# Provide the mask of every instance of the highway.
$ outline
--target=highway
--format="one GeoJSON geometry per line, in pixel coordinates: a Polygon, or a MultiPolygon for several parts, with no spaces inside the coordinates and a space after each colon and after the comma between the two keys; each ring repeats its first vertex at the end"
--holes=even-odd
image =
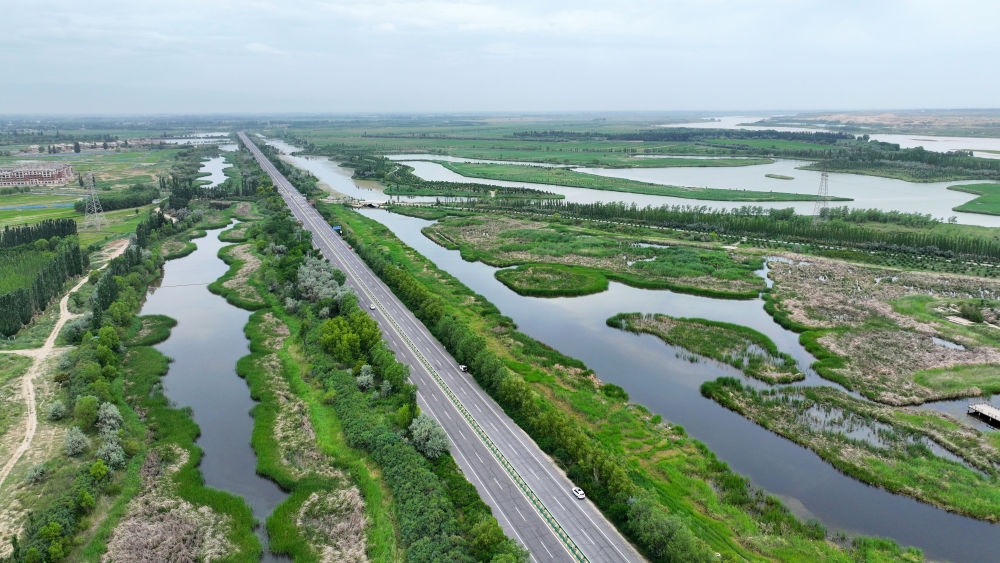
{"type": "Polygon", "coordinates": [[[434,417],[446,431],[451,444],[451,453],[466,476],[492,510],[503,530],[529,550],[532,561],[642,561],[642,557],[589,500],[578,500],[571,492],[573,484],[544,452],[502,410],[457,363],[423,325],[349,247],[243,132],[238,136],[269,176],[294,215],[312,235],[313,243],[330,262],[345,273],[362,306],[378,321],[385,339],[400,361],[409,365],[411,381],[418,386],[417,399],[422,411],[434,417]]]}

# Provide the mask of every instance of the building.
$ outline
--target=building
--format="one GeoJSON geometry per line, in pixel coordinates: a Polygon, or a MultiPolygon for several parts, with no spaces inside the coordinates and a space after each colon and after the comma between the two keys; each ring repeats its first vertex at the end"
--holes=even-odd
{"type": "Polygon", "coordinates": [[[53,186],[64,185],[75,179],[75,173],[71,165],[60,163],[38,163],[21,163],[10,166],[0,166],[0,187],[17,186],[53,186]]]}

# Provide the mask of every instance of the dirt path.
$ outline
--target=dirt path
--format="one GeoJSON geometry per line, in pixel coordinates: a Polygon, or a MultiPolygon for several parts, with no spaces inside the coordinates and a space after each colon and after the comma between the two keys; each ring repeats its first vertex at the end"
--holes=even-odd
{"type": "MultiPolygon", "coordinates": [[[[79,289],[89,279],[85,276],[60,299],[59,306],[59,316],[49,336],[40,348],[20,350],[0,351],[0,353],[11,353],[33,358],[33,363],[22,379],[21,392],[27,407],[27,419],[25,425],[25,434],[20,444],[0,471],[0,490],[2,488],[14,466],[30,448],[37,428],[38,420],[36,409],[35,388],[35,380],[42,372],[48,360],[66,349],[66,347],[55,348],[55,341],[66,322],[81,315],[72,313],[68,310],[68,301],[71,294],[79,289]]],[[[103,269],[111,259],[121,254],[128,247],[128,239],[123,239],[109,244],[106,252],[107,256],[103,269]]]]}

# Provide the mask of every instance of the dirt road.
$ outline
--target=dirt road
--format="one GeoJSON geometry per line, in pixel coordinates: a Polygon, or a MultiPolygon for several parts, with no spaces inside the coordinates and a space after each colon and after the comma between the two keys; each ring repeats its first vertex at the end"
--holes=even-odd
{"type": "MultiPolygon", "coordinates": [[[[66,347],[56,347],[55,342],[64,324],[79,315],[71,313],[68,308],[68,301],[71,294],[87,282],[88,277],[83,277],[73,288],[62,297],[59,303],[59,316],[49,336],[41,347],[32,349],[0,351],[0,353],[11,353],[33,358],[32,365],[22,378],[20,394],[27,406],[27,414],[24,437],[0,471],[0,491],[16,464],[30,448],[36,431],[38,422],[35,393],[35,381],[43,372],[48,361],[64,351],[66,347]]],[[[113,258],[121,254],[128,247],[128,239],[122,239],[109,243],[106,252],[107,259],[104,266],[113,258]]]]}

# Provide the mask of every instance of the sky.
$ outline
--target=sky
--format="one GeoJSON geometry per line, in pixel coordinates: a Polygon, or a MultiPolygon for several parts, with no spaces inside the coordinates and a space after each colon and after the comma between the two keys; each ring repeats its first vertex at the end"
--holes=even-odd
{"type": "Polygon", "coordinates": [[[1000,1],[990,0],[411,0],[3,0],[0,39],[0,114],[64,114],[81,115],[243,113],[384,113],[772,111],[994,108],[999,105],[1000,1]]]}

